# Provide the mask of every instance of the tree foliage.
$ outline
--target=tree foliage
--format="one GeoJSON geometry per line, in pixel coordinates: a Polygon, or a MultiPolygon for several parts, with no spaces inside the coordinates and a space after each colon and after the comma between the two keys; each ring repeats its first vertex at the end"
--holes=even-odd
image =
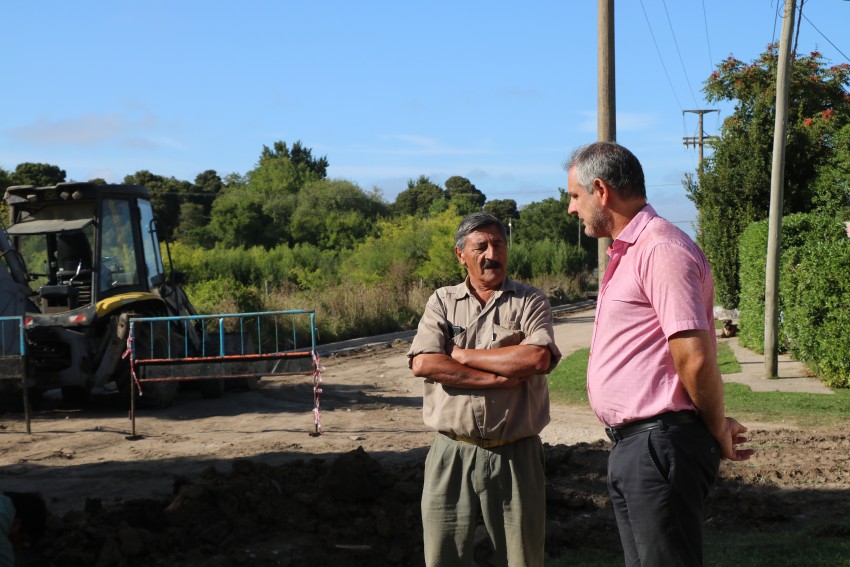
{"type": "Polygon", "coordinates": [[[26,162],[18,165],[15,170],[10,176],[12,185],[22,185],[49,186],[58,184],[66,181],[66,172],[55,165],[43,163],[36,163],[26,162]]]}
{"type": "MultiPolygon", "coordinates": [[[[393,211],[396,216],[424,216],[429,213],[434,202],[445,197],[444,190],[437,185],[431,182],[429,177],[422,175],[415,181],[409,180],[406,189],[398,194],[393,207],[393,211]]],[[[441,210],[445,210],[445,205],[441,210]]]]}
{"type": "Polygon", "coordinates": [[[278,141],[274,143],[272,148],[264,147],[259,161],[286,159],[300,171],[306,175],[315,176],[319,178],[325,178],[327,174],[326,171],[329,164],[326,156],[319,158],[314,158],[312,154],[312,149],[303,146],[301,141],[297,140],[289,150],[285,141],[278,141]]]}
{"type": "Polygon", "coordinates": [[[496,200],[488,201],[484,204],[483,209],[487,213],[491,214],[500,220],[507,226],[510,221],[511,223],[519,217],[519,214],[516,201],[512,199],[504,199],[502,200],[496,200]]]}
{"type": "MultiPolygon", "coordinates": [[[[123,182],[148,187],[162,238],[174,241],[171,251],[177,267],[188,274],[196,292],[218,303],[227,295],[256,299],[256,290],[247,288],[269,284],[286,288],[317,289],[341,284],[382,287],[395,302],[398,294],[459,282],[465,274],[454,254],[454,234],[462,215],[483,209],[518,228],[522,246],[512,246],[511,259],[516,258],[517,269],[509,273],[524,278],[565,272],[573,276],[577,265],[583,265],[583,252],[576,247],[576,220],[568,216],[566,195],[525,206],[520,212],[514,199],[490,201],[468,178],[453,175],[445,181],[445,190],[425,175],[412,179],[391,205],[385,202],[378,187],[366,192],[350,181],[327,178],[328,159],[318,158],[299,141],[290,146],[280,141],[263,147],[255,166],[244,174],[232,173],[222,176],[212,169],[200,172],[191,183],[145,170],[126,176],[123,182]]],[[[0,184],[29,183],[40,185],[64,181],[65,172],[49,164],[21,164],[14,173],[0,169],[0,184]]]]}
{"type": "Polygon", "coordinates": [[[165,177],[154,174],[147,170],[141,170],[132,175],[125,176],[124,183],[142,185],[149,190],[151,197],[151,202],[156,220],[160,238],[172,240],[180,221],[180,205],[186,195],[192,192],[192,184],[187,181],[182,181],[172,177],[165,177]]]}
{"type": "Polygon", "coordinates": [[[323,249],[349,249],[372,233],[377,219],[387,214],[387,206],[366,193],[355,184],[349,181],[320,179],[306,184],[300,191],[295,209],[292,214],[290,231],[294,242],[312,243],[323,249]]]}
{"type": "MultiPolygon", "coordinates": [[[[727,307],[736,307],[740,297],[738,242],[741,234],[749,223],[768,217],[769,207],[776,90],[777,46],[772,44],[765,53],[749,65],[729,56],[706,81],[704,89],[708,102],[735,101],[735,110],[724,122],[719,140],[713,143],[713,153],[707,159],[696,183],[692,178],[686,181],[686,190],[698,209],[700,218],[697,239],[710,261],[715,276],[718,302],[727,307]]],[[[850,97],[847,92],[850,70],[849,65],[828,66],[820,54],[797,55],[791,66],[791,87],[784,183],[785,213],[805,212],[815,209],[821,200],[815,191],[818,172],[836,152],[839,141],[837,134],[850,119],[850,97]]]]}
{"type": "Polygon", "coordinates": [[[452,176],[447,179],[445,183],[445,194],[450,203],[454,204],[456,210],[462,214],[466,214],[481,210],[486,201],[486,197],[469,179],[459,176],[452,176]]]}

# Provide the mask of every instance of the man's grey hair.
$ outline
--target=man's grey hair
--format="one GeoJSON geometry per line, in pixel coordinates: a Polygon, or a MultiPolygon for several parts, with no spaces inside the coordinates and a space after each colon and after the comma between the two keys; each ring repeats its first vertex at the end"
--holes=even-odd
{"type": "Polygon", "coordinates": [[[497,218],[489,213],[481,212],[475,212],[464,217],[458,227],[456,234],[456,247],[463,251],[467,236],[471,233],[486,227],[493,226],[497,227],[506,241],[507,239],[507,232],[503,223],[497,218]]]}
{"type": "Polygon", "coordinates": [[[598,178],[617,191],[620,196],[625,199],[639,198],[646,199],[646,190],[643,170],[639,161],[633,153],[626,148],[614,142],[596,142],[578,148],[571,155],[564,168],[567,173],[574,167],[577,181],[590,195],[593,191],[593,180],[598,178]]]}

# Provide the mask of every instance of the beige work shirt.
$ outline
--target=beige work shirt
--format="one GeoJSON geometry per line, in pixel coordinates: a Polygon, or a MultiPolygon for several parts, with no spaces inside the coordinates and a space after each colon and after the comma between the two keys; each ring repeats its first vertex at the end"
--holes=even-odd
{"type": "MultiPolygon", "coordinates": [[[[437,289],[429,299],[408,354],[409,359],[423,353],[448,354],[448,345],[453,344],[461,348],[493,349],[523,343],[549,348],[551,355],[550,372],[562,357],[555,343],[551,310],[548,300],[539,289],[506,279],[484,307],[469,291],[466,279],[464,283],[437,289]]],[[[500,440],[513,440],[538,434],[550,421],[549,395],[546,374],[538,374],[515,387],[504,389],[471,389],[446,386],[428,379],[424,381],[423,411],[425,424],[436,430],[476,438],[500,440]]]]}

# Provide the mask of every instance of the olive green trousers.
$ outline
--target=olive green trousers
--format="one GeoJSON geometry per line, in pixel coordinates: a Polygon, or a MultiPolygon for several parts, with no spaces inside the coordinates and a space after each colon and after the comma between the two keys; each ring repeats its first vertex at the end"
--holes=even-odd
{"type": "Polygon", "coordinates": [[[545,532],[545,483],[543,446],[539,436],[532,436],[503,446],[486,449],[437,434],[426,459],[421,507],[423,524],[425,564],[430,567],[469,567],[473,562],[474,535],[480,514],[494,549],[494,565],[516,567],[543,567],[545,532]]]}

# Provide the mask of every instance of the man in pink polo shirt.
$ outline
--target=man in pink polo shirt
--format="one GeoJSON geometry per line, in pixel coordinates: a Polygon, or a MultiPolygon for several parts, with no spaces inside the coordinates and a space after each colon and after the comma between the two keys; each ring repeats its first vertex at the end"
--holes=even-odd
{"type": "Polygon", "coordinates": [[[568,173],[569,213],[579,215],[588,237],[613,237],[609,265],[600,284],[587,381],[590,404],[614,444],[608,460],[608,486],[628,566],[702,565],[703,501],[716,478],[720,459],[745,460],[752,456],[752,449],[737,449],[747,428],[725,415],[722,379],[716,361],[716,337],[713,324],[713,281],[708,262],[700,249],[685,233],[664,219],[647,203],[643,171],[638,159],[627,149],[615,143],[599,142],[575,150],[566,167],[568,173]]]}

